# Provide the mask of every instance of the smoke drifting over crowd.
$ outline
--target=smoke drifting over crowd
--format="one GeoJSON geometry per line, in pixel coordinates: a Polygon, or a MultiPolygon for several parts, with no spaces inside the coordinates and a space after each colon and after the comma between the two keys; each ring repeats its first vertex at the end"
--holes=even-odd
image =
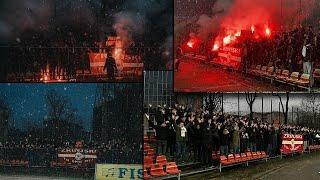
{"type": "Polygon", "coordinates": [[[14,35],[22,32],[29,29],[34,29],[43,30],[48,28],[49,24],[49,20],[52,16],[54,11],[52,7],[52,1],[43,1],[47,3],[41,3],[41,0],[28,0],[24,1],[16,0],[6,0],[1,3],[0,22],[0,34],[1,38],[7,38],[14,35]]]}
{"type": "Polygon", "coordinates": [[[230,30],[237,31],[245,29],[249,29],[257,25],[267,27],[272,27],[273,30],[290,29],[296,27],[302,23],[308,18],[313,15],[313,12],[316,12],[316,0],[302,0],[300,5],[299,1],[285,0],[280,1],[278,0],[254,0],[256,1],[248,0],[218,0],[213,3],[212,14],[208,15],[206,14],[200,15],[197,23],[200,27],[198,32],[198,36],[205,39],[211,33],[220,31],[226,29],[230,30]]]}
{"type": "Polygon", "coordinates": [[[113,26],[117,34],[122,40],[125,46],[127,46],[133,43],[133,39],[132,38],[133,34],[143,32],[143,20],[141,17],[137,16],[135,17],[132,13],[126,12],[120,12],[115,15],[115,23],[113,26]]]}
{"type": "MultiPolygon", "coordinates": [[[[85,28],[93,26],[103,33],[109,33],[113,31],[119,36],[123,38],[125,42],[130,43],[136,36],[140,37],[142,33],[152,34],[159,39],[152,40],[162,45],[166,40],[166,38],[172,35],[172,6],[171,1],[164,1],[123,0],[115,2],[104,0],[94,0],[90,1],[78,0],[66,0],[62,1],[56,0],[3,0],[0,4],[0,36],[3,42],[13,42],[20,36],[27,31],[40,32],[46,31],[50,32],[54,31],[57,27],[66,26],[73,28],[85,28]],[[164,32],[164,37],[154,33],[152,28],[146,27],[152,25],[160,31],[164,32]],[[109,21],[100,21],[102,17],[109,21]],[[157,17],[157,21],[153,20],[157,17]]],[[[145,41],[153,38],[144,38],[145,41]]]]}

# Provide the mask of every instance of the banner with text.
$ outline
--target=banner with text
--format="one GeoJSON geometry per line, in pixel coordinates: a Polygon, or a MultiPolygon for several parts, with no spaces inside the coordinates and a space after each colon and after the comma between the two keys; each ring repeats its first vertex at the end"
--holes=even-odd
{"type": "Polygon", "coordinates": [[[228,47],[224,47],[224,48],[219,49],[218,56],[214,62],[217,64],[232,68],[236,70],[238,70],[240,69],[241,61],[241,49],[239,48],[228,47]]]}

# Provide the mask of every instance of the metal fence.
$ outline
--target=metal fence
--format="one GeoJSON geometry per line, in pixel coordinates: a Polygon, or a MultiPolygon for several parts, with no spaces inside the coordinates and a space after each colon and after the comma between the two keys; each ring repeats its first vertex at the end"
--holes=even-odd
{"type": "Polygon", "coordinates": [[[150,104],[155,107],[155,106],[160,105],[164,105],[171,106],[173,103],[173,75],[172,71],[145,71],[144,74],[144,105],[147,106],[150,104]]]}

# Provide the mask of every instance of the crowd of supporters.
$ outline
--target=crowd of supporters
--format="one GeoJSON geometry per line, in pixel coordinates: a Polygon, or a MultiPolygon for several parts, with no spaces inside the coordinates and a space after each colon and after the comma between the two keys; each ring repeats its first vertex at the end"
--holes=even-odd
{"type": "Polygon", "coordinates": [[[300,27],[288,32],[274,32],[271,37],[263,40],[259,40],[247,41],[244,46],[244,60],[248,62],[248,66],[261,64],[262,65],[267,65],[269,63],[278,68],[290,70],[288,71],[293,72],[302,72],[306,74],[311,74],[313,66],[319,65],[320,49],[320,31],[310,26],[307,27],[300,27]]]}
{"type": "Polygon", "coordinates": [[[280,154],[281,138],[282,134],[286,133],[297,134],[302,134],[306,145],[319,143],[319,137],[320,131],[315,129],[297,126],[281,125],[262,121],[256,118],[251,120],[244,116],[235,116],[221,113],[215,113],[205,108],[194,111],[190,109],[185,108],[185,106],[176,104],[173,108],[165,108],[160,106],[156,108],[149,108],[145,113],[145,117],[148,117],[149,126],[155,131],[156,145],[157,154],[162,154],[174,157],[178,163],[186,161],[200,162],[205,165],[212,165],[212,151],[220,151],[221,154],[227,155],[230,153],[235,153],[246,152],[247,150],[256,151],[265,151],[270,156],[275,156],[280,154]]]}
{"type": "Polygon", "coordinates": [[[0,160],[10,161],[13,160],[21,160],[28,161],[30,166],[45,166],[50,167],[50,162],[58,162],[58,155],[62,149],[77,149],[96,150],[97,159],[96,160],[97,163],[131,164],[138,164],[142,162],[142,147],[141,142],[134,142],[130,140],[127,136],[118,136],[112,140],[105,141],[103,142],[99,141],[91,140],[87,136],[86,140],[82,140],[83,145],[84,146],[80,148],[76,146],[76,141],[65,139],[63,140],[58,136],[54,138],[40,137],[31,137],[28,135],[24,135],[19,138],[10,138],[4,142],[0,142],[0,160]]]}

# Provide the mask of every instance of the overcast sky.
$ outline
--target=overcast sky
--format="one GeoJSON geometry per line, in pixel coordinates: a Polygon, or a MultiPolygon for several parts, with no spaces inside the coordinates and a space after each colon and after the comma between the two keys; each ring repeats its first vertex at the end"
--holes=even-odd
{"type": "MultiPolygon", "coordinates": [[[[261,112],[262,110],[262,95],[263,97],[263,105],[264,103],[263,111],[266,112],[270,112],[271,110],[271,100],[272,102],[272,108],[273,112],[279,110],[279,98],[276,96],[271,95],[273,94],[258,94],[258,96],[255,101],[253,107],[253,111],[256,112],[261,112]]],[[[224,94],[224,110],[227,112],[237,112],[238,110],[238,94],[224,94]]],[[[300,107],[302,101],[307,101],[310,94],[304,94],[290,93],[289,96],[289,111],[291,111],[292,107],[300,107]]],[[[247,113],[249,112],[249,107],[247,103],[245,98],[245,94],[240,94],[239,102],[239,106],[240,112],[247,113]]],[[[282,93],[282,98],[284,105],[286,101],[286,95],[282,93]]],[[[318,101],[320,96],[318,93],[316,97],[318,101]]]]}

